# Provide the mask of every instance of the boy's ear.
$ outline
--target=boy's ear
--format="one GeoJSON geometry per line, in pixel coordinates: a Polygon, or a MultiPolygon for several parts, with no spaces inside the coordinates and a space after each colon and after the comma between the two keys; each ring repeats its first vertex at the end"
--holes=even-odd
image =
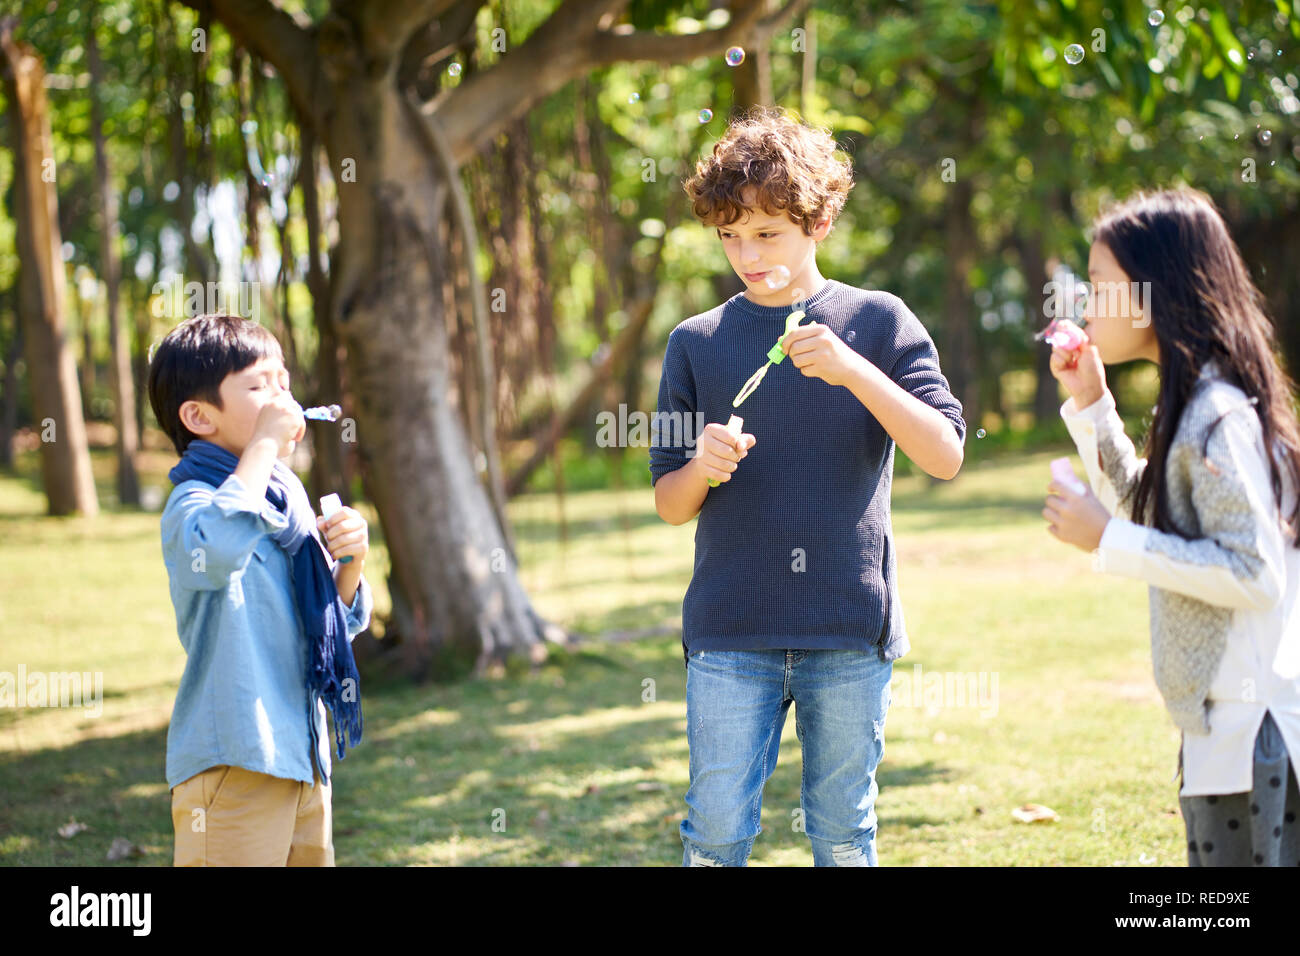
{"type": "Polygon", "coordinates": [[[829,233],[832,223],[832,219],[828,216],[814,225],[813,238],[818,241],[824,239],[829,233]]]}
{"type": "Polygon", "coordinates": [[[196,400],[188,400],[179,407],[178,416],[183,426],[194,435],[201,437],[215,433],[216,425],[207,414],[202,403],[196,400]]]}

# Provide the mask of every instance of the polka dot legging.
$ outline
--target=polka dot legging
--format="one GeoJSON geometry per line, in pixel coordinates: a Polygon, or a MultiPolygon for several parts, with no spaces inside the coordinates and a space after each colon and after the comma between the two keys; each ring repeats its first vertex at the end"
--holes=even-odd
{"type": "Polygon", "coordinates": [[[1300,866],[1300,788],[1280,732],[1271,715],[1266,714],[1255,742],[1252,791],[1247,792],[1179,798],[1187,836],[1189,866],[1300,866]]]}

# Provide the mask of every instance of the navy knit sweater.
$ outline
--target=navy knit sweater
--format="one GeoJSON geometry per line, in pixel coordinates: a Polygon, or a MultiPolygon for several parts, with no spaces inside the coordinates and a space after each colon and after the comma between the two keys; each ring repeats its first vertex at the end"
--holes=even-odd
{"type": "MultiPolygon", "coordinates": [[[[696,412],[707,422],[725,423],[734,411],[757,441],[729,480],[709,490],[697,518],[694,571],[682,605],[685,653],[703,649],[879,649],[881,660],[895,660],[910,649],[897,596],[890,510],[894,441],[849,389],[803,375],[788,357],[770,369],[757,390],[736,410],[730,402],[782,334],[792,307],[760,307],[741,293],[714,309],[681,322],[670,334],[665,355],[650,454],[652,481],[684,466],[694,453],[696,412]],[[687,421],[684,435],[665,426],[674,411],[687,421]]],[[[830,279],[822,290],[804,302],[805,323],[822,322],[903,388],[948,417],[964,443],[966,429],[960,406],[941,372],[935,347],[923,325],[899,298],[887,292],[861,290],[830,279]]]]}

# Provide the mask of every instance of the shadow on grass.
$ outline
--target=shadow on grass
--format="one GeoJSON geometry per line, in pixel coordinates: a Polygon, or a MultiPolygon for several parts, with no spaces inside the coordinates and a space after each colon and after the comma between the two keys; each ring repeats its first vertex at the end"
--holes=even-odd
{"type": "MultiPolygon", "coordinates": [[[[678,831],[689,773],[684,721],[685,671],[676,639],[658,639],[558,652],[536,672],[497,680],[483,679],[448,686],[369,681],[364,689],[366,737],[334,770],[335,847],[340,865],[448,864],[465,865],[677,865],[681,852],[678,831]]],[[[140,847],[144,855],[123,864],[170,865],[172,848],[169,793],[164,778],[166,730],[162,728],[82,741],[71,746],[0,755],[0,776],[23,784],[5,787],[0,804],[0,865],[103,865],[113,837],[124,836],[140,847]],[[66,841],[56,831],[71,818],[91,828],[66,841]]],[[[788,740],[765,796],[765,828],[754,853],[807,847],[807,837],[783,824],[798,804],[801,780],[798,743],[788,740]]],[[[923,764],[906,768],[882,768],[882,787],[921,786],[946,776],[944,768],[923,764]]]]}

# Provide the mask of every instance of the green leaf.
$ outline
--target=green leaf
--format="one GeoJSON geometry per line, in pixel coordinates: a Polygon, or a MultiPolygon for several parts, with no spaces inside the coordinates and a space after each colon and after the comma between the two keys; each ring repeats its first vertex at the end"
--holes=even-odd
{"type": "Polygon", "coordinates": [[[1230,71],[1224,73],[1224,82],[1226,94],[1230,100],[1235,100],[1239,97],[1241,85],[1241,76],[1230,71]]]}
{"type": "Polygon", "coordinates": [[[1222,9],[1216,9],[1211,13],[1210,24],[1211,31],[1220,49],[1228,62],[1239,73],[1244,72],[1246,60],[1244,50],[1233,32],[1225,14],[1222,9]],[[1236,56],[1232,55],[1235,50],[1236,56]]]}

